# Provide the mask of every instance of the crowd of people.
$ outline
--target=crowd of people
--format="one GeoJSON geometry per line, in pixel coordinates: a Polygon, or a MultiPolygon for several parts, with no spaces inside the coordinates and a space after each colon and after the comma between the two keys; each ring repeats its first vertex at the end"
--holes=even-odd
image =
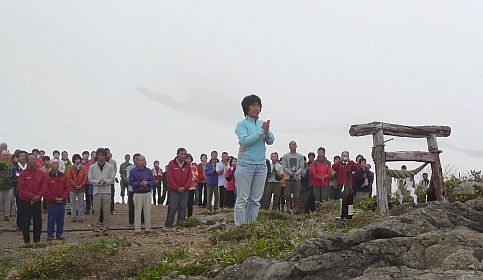
{"type": "MultiPolygon", "coordinates": [[[[235,226],[239,226],[256,221],[260,209],[297,213],[312,211],[326,201],[340,200],[343,187],[350,184],[354,201],[361,201],[371,196],[374,177],[371,167],[362,155],[358,155],[354,161],[350,159],[349,152],[345,151],[334,157],[332,163],[326,158],[326,149],[319,147],[316,154],[311,152],[306,157],[297,152],[297,144],[294,140],[289,143],[289,151],[280,158],[277,152],[271,153],[270,159],[266,159],[266,146],[274,143],[274,137],[270,129],[270,121],[262,121],[258,118],[262,105],[259,96],[251,95],[244,98],[241,105],[246,118],[238,123],[235,131],[241,146],[237,158],[224,151],[219,160],[217,151],[201,155],[197,164],[185,148],[179,148],[174,159],[168,162],[163,171],[158,160],[154,161],[151,169],[147,167],[146,157],[138,153],[134,154],[132,164],[130,155],[126,154],[119,169],[108,148],[99,148],[95,151],[74,154],[70,160],[68,152],[52,151],[52,159],[42,150],[34,149],[29,152],[20,150],[10,153],[6,143],[0,144],[0,210],[4,212],[5,221],[9,221],[15,211],[17,232],[22,235],[25,243],[30,243],[30,226],[33,225],[33,242],[39,242],[42,228],[42,211],[47,212],[47,240],[64,239],[64,218],[69,215],[73,222],[84,222],[86,215],[91,215],[94,236],[109,235],[110,216],[115,214],[115,184],[120,182],[122,203],[126,202],[127,193],[128,217],[127,226],[138,232],[151,230],[151,204],[167,205],[168,210],[164,227],[169,228],[175,225],[182,225],[187,217],[193,216],[193,206],[204,208],[210,213],[216,213],[221,208],[233,209],[235,226]]],[[[423,183],[428,185],[427,175],[423,183]]]]}

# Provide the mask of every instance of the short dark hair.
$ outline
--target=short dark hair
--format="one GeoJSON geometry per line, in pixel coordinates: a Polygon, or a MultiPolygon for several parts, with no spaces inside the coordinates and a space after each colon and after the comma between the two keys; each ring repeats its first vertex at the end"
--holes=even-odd
{"type": "Polygon", "coordinates": [[[54,156],[56,153],[60,155],[60,152],[58,150],[54,150],[53,153],[54,156]]]}
{"type": "Polygon", "coordinates": [[[424,172],[426,173],[422,173],[423,176],[426,175],[428,176],[428,173],[424,172]]]}
{"type": "Polygon", "coordinates": [[[407,169],[406,165],[402,165],[401,168],[402,169],[407,169]]]}
{"type": "Polygon", "coordinates": [[[35,152],[40,153],[39,149],[34,148],[32,151],[33,154],[35,152]]]}
{"type": "Polygon", "coordinates": [[[204,155],[207,159],[209,157],[207,155],[203,153],[202,155],[201,153],[200,160],[203,158],[204,155]]]}
{"type": "Polygon", "coordinates": [[[39,150],[39,153],[45,153],[45,151],[43,150],[39,150]]]}
{"type": "Polygon", "coordinates": [[[193,162],[193,158],[191,154],[187,154],[187,157],[190,158],[191,162],[193,162]]]}
{"type": "Polygon", "coordinates": [[[260,109],[262,108],[262,104],[261,99],[257,96],[252,94],[252,95],[247,96],[242,100],[241,105],[245,116],[247,116],[248,115],[249,107],[254,104],[258,103],[260,105],[260,109]]]}
{"type": "Polygon", "coordinates": [[[157,159],[156,161],[155,159],[154,164],[158,163],[159,165],[159,161],[157,159]]]}
{"type": "Polygon", "coordinates": [[[324,147],[320,147],[316,150],[319,151],[323,150],[325,154],[326,151],[324,147]]]}
{"type": "Polygon", "coordinates": [[[276,156],[277,154],[277,160],[279,156],[278,153],[279,152],[273,152],[272,151],[271,156],[275,154],[276,156]]]}
{"type": "Polygon", "coordinates": [[[142,154],[138,153],[136,153],[133,155],[133,159],[135,159],[142,154]]]}
{"type": "Polygon", "coordinates": [[[179,154],[181,152],[186,152],[187,150],[185,148],[181,147],[179,148],[178,148],[176,153],[179,154]]]}
{"type": "Polygon", "coordinates": [[[222,156],[226,154],[227,155],[229,155],[228,152],[222,152],[222,156]]]}
{"type": "Polygon", "coordinates": [[[108,152],[110,152],[110,149],[108,148],[103,148],[108,152]]]}
{"type": "Polygon", "coordinates": [[[82,154],[83,155],[87,154],[88,156],[89,154],[89,152],[87,151],[83,151],[82,154]]]}
{"type": "Polygon", "coordinates": [[[308,152],[308,157],[312,157],[311,156],[315,158],[315,153],[311,152],[309,154],[308,152]]]}
{"type": "Polygon", "coordinates": [[[18,158],[20,155],[21,154],[25,154],[27,156],[28,153],[26,151],[22,150],[17,150],[16,152],[15,150],[14,157],[18,158]]]}
{"type": "Polygon", "coordinates": [[[66,153],[67,154],[69,153],[66,151],[62,151],[62,154],[66,153]]]}
{"type": "Polygon", "coordinates": [[[340,160],[341,157],[337,155],[336,156],[335,155],[333,159],[335,160],[333,161],[340,160]]]}
{"type": "Polygon", "coordinates": [[[44,163],[46,161],[50,161],[50,157],[48,156],[44,156],[43,159],[44,163]]]}
{"type": "Polygon", "coordinates": [[[82,159],[80,155],[78,154],[74,154],[72,157],[72,163],[74,163],[77,159],[81,160],[82,159]]]}
{"type": "Polygon", "coordinates": [[[27,157],[32,156],[36,156],[32,153],[28,153],[27,156],[27,157]]]}
{"type": "Polygon", "coordinates": [[[212,157],[213,153],[219,154],[218,153],[217,151],[212,151],[210,154],[212,157]]]}
{"type": "Polygon", "coordinates": [[[105,148],[98,148],[96,151],[96,155],[99,156],[97,155],[102,155],[107,156],[107,152],[105,148]]]}
{"type": "Polygon", "coordinates": [[[360,165],[363,161],[366,162],[368,161],[363,157],[361,157],[358,162],[360,165]]]}

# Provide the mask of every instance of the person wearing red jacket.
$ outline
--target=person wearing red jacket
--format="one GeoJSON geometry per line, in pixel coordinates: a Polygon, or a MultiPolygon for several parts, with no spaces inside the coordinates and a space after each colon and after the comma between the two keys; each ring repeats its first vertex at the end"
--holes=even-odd
{"type": "Polygon", "coordinates": [[[225,206],[230,209],[233,209],[235,204],[236,196],[236,187],[235,174],[237,163],[237,158],[232,157],[230,161],[229,162],[229,168],[228,168],[226,173],[225,178],[228,182],[226,190],[226,195],[225,206]]]}
{"type": "Polygon", "coordinates": [[[67,170],[66,174],[70,187],[70,196],[71,210],[72,222],[83,222],[84,208],[84,196],[85,190],[88,180],[88,169],[81,164],[82,160],[80,154],[74,154],[72,158],[73,165],[67,170]]]}
{"type": "Polygon", "coordinates": [[[349,153],[348,151],[344,151],[341,155],[341,160],[340,160],[332,165],[332,169],[337,172],[337,187],[341,189],[343,189],[342,188],[344,184],[344,174],[348,172],[350,173],[349,176],[350,184],[353,188],[355,186],[354,185],[352,173],[359,169],[359,165],[353,161],[349,159],[349,153]]]}
{"type": "Polygon", "coordinates": [[[314,163],[310,165],[310,170],[309,185],[312,189],[314,196],[315,202],[319,202],[328,201],[329,193],[329,178],[332,173],[331,163],[327,159],[325,155],[325,148],[321,147],[317,150],[318,156],[314,163]]]}
{"type": "Polygon", "coordinates": [[[21,172],[18,178],[18,188],[19,194],[20,210],[18,213],[20,221],[20,226],[22,230],[24,241],[26,244],[30,243],[30,224],[33,219],[33,239],[34,243],[40,242],[41,230],[42,230],[41,201],[44,192],[45,182],[45,177],[43,172],[37,169],[36,165],[37,157],[33,154],[29,154],[27,160],[27,168],[21,172]]]}
{"type": "Polygon", "coordinates": [[[185,148],[179,148],[177,151],[177,155],[175,159],[171,160],[168,165],[167,172],[169,199],[169,205],[166,223],[166,227],[172,227],[174,222],[174,218],[177,212],[177,225],[180,226],[184,223],[187,206],[188,196],[188,191],[192,184],[192,177],[191,166],[186,162],[187,152],[185,148]]]}
{"type": "Polygon", "coordinates": [[[59,171],[59,161],[55,159],[50,162],[51,170],[45,177],[44,195],[47,201],[48,214],[47,235],[47,241],[53,241],[54,228],[56,225],[56,238],[60,240],[64,240],[64,227],[65,205],[69,197],[70,187],[68,179],[63,173],[59,171]]]}

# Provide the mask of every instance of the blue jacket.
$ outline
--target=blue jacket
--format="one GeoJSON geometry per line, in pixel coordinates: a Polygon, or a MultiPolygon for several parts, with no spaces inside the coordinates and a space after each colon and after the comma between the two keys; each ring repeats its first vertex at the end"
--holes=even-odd
{"type": "Polygon", "coordinates": [[[10,174],[10,180],[12,184],[14,190],[14,194],[16,197],[19,196],[18,185],[18,179],[22,170],[18,164],[15,164],[12,168],[10,174]]]}
{"type": "MultiPolygon", "coordinates": [[[[218,186],[218,175],[216,171],[216,167],[214,168],[212,167],[211,160],[205,164],[204,169],[205,167],[206,181],[206,185],[209,186],[218,186]]],[[[219,162],[218,160],[217,162],[219,162]]]]}
{"type": "Polygon", "coordinates": [[[249,164],[264,164],[266,159],[266,148],[265,144],[272,145],[274,142],[274,135],[269,131],[266,135],[262,127],[263,121],[259,119],[255,119],[248,116],[242,121],[237,124],[235,132],[238,137],[240,147],[239,149],[238,162],[249,164]]]}
{"type": "Polygon", "coordinates": [[[150,169],[146,167],[142,171],[139,167],[135,167],[130,171],[129,178],[129,183],[133,188],[133,192],[136,193],[146,193],[150,192],[154,184],[154,177],[153,177],[151,169],[150,169]],[[146,187],[142,187],[140,184],[143,180],[145,180],[149,183],[146,187]]]}

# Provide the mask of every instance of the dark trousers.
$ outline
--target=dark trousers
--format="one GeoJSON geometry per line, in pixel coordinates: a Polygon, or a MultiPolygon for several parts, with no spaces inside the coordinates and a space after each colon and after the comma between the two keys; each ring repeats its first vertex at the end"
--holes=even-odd
{"type": "Polygon", "coordinates": [[[157,205],[155,204],[162,205],[161,198],[162,198],[162,194],[161,189],[162,189],[161,182],[158,182],[157,184],[156,182],[152,190],[153,200],[153,204],[157,205]],[[158,198],[156,201],[156,192],[158,194],[158,198]]]}
{"type": "Polygon", "coordinates": [[[228,208],[233,209],[235,204],[236,199],[236,195],[235,191],[229,191],[227,190],[225,194],[225,206],[228,208]]]}
{"type": "Polygon", "coordinates": [[[189,190],[188,194],[188,198],[187,207],[188,217],[191,217],[193,213],[193,207],[194,203],[195,195],[196,190],[189,190]]]}
{"type": "Polygon", "coordinates": [[[198,193],[199,191],[198,200],[198,206],[206,206],[207,204],[207,190],[206,183],[199,183],[198,186],[198,193]]]}
{"type": "Polygon", "coordinates": [[[17,231],[23,229],[22,224],[22,214],[21,201],[19,197],[19,195],[15,195],[16,203],[16,223],[17,231]]]}
{"type": "Polygon", "coordinates": [[[30,243],[30,224],[33,219],[33,240],[35,243],[40,242],[40,239],[42,227],[42,209],[41,201],[33,204],[29,201],[20,201],[21,215],[21,228],[23,232],[24,243],[30,243]]]}
{"type": "Polygon", "coordinates": [[[341,199],[341,193],[342,187],[329,187],[329,200],[337,200],[341,199]]]}
{"type": "MultiPolygon", "coordinates": [[[[128,224],[130,225],[134,225],[134,203],[133,196],[134,198],[134,193],[128,191],[128,202],[127,200],[128,208],[128,224]]],[[[144,212],[142,209],[141,218],[141,224],[144,224],[144,212]]]]}
{"type": "Polygon", "coordinates": [[[188,191],[178,192],[173,192],[169,191],[169,204],[166,223],[166,227],[172,227],[174,223],[174,219],[177,212],[177,225],[181,225],[184,223],[187,205],[188,197],[188,191]]]}
{"type": "Polygon", "coordinates": [[[92,185],[88,184],[85,189],[85,208],[86,212],[90,212],[92,208],[93,199],[93,195],[88,193],[90,193],[93,191],[91,191],[93,187],[92,185]]]}
{"type": "Polygon", "coordinates": [[[110,211],[113,212],[114,212],[115,208],[114,210],[114,202],[115,190],[115,186],[113,183],[111,186],[111,198],[110,211]]]}
{"type": "Polygon", "coordinates": [[[279,210],[284,211],[285,209],[284,208],[286,203],[285,194],[285,187],[281,187],[280,203],[278,207],[277,206],[277,210],[279,210]]]}
{"type": "Polygon", "coordinates": [[[219,186],[219,194],[220,198],[219,205],[222,210],[225,204],[225,195],[226,189],[225,191],[225,186],[219,186]]]}

